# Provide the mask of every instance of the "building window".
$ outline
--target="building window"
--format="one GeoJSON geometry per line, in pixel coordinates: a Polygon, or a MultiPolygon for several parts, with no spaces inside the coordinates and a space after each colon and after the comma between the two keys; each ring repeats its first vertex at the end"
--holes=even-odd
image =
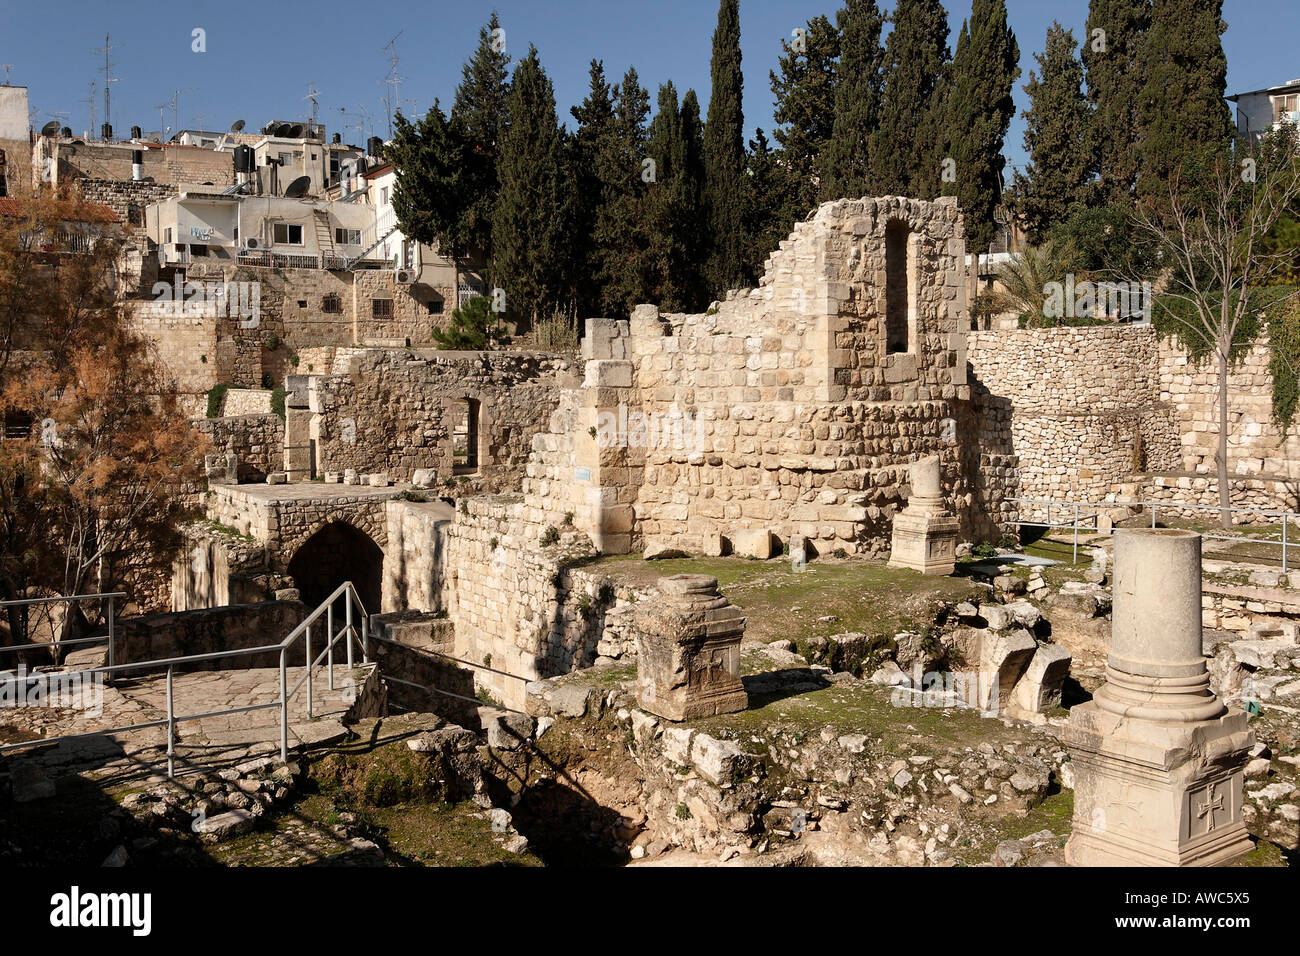
{"type": "Polygon", "coordinates": [[[442,315],[444,312],[444,300],[440,298],[431,300],[427,303],[428,313],[435,315],[442,315]]]}
{"type": "Polygon", "coordinates": [[[25,439],[30,438],[34,421],[33,416],[20,410],[10,409],[3,414],[3,427],[2,438],[7,439],[25,439]]]}
{"type": "Polygon", "coordinates": [[[886,224],[885,237],[886,280],[885,285],[885,337],[887,354],[906,353],[912,350],[911,332],[912,318],[910,271],[911,234],[907,224],[899,220],[892,220],[886,224]]]}
{"type": "Polygon", "coordinates": [[[453,472],[457,474],[470,474],[478,471],[479,402],[472,399],[464,399],[453,402],[451,407],[452,423],[453,472]]]}
{"type": "Polygon", "coordinates": [[[342,245],[356,245],[361,243],[361,231],[357,229],[340,228],[335,227],[335,243],[342,245]]]}
{"type": "Polygon", "coordinates": [[[204,257],[208,256],[208,246],[205,244],[196,244],[190,243],[190,249],[191,255],[197,257],[204,257]]]}
{"type": "Polygon", "coordinates": [[[322,312],[329,314],[342,314],[343,311],[341,297],[337,294],[331,293],[324,296],[322,302],[322,312]]]}
{"type": "Polygon", "coordinates": [[[375,298],[371,300],[372,304],[372,317],[378,319],[385,319],[392,318],[393,314],[393,300],[390,298],[375,298]]]}
{"type": "Polygon", "coordinates": [[[278,161],[281,166],[285,166],[289,165],[290,159],[290,155],[287,153],[280,152],[282,153],[278,153],[278,161]]]}
{"type": "Polygon", "coordinates": [[[389,188],[385,186],[380,189],[380,206],[387,206],[389,202],[389,188]]]}
{"type": "Polygon", "coordinates": [[[300,224],[280,223],[274,223],[273,240],[276,244],[303,245],[303,228],[300,224]]]}

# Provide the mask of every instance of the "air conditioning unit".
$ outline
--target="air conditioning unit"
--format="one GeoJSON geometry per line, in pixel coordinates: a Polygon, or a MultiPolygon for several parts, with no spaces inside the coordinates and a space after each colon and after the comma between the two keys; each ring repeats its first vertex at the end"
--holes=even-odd
{"type": "Polygon", "coordinates": [[[248,237],[244,239],[242,244],[244,249],[252,251],[256,251],[262,249],[262,241],[257,237],[248,237]]]}
{"type": "Polygon", "coordinates": [[[400,285],[410,285],[414,283],[415,279],[413,270],[402,268],[394,270],[394,278],[396,283],[400,285]]]}

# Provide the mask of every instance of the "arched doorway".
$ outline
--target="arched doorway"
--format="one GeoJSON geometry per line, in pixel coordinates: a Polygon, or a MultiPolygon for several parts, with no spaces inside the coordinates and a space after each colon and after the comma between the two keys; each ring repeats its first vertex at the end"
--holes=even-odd
{"type": "Polygon", "coordinates": [[[318,606],[344,581],[352,581],[368,613],[379,613],[382,590],[383,551],[369,536],[344,522],[333,522],[318,530],[297,551],[289,563],[288,570],[305,603],[310,607],[318,606]]]}

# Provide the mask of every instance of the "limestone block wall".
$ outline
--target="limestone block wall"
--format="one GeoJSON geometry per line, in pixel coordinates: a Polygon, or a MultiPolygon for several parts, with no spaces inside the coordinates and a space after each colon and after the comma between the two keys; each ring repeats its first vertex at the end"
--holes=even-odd
{"type": "Polygon", "coordinates": [[[447,534],[451,520],[444,505],[390,499],[386,504],[386,516],[388,547],[383,571],[382,612],[423,611],[443,610],[443,586],[447,568],[447,534]]]}
{"type": "Polygon", "coordinates": [[[131,322],[133,329],[151,342],[158,356],[171,373],[182,393],[193,396],[205,395],[219,380],[216,319],[203,314],[206,310],[185,310],[184,314],[156,307],[151,302],[132,302],[131,322]]]}
{"type": "MultiPolygon", "coordinates": [[[[193,420],[194,427],[208,436],[216,453],[234,453],[238,460],[239,481],[263,481],[268,473],[283,468],[284,420],[274,413],[235,414],[211,419],[203,418],[193,420]]],[[[226,397],[239,394],[242,390],[230,390],[226,397]]]]}
{"type": "Polygon", "coordinates": [[[132,177],[132,155],[134,151],[142,151],[143,176],[154,183],[172,186],[183,184],[199,185],[210,183],[217,188],[234,185],[233,153],[176,144],[149,145],[129,142],[107,143],[96,142],[74,143],[49,137],[39,137],[36,146],[38,162],[47,157],[55,160],[56,184],[83,178],[102,180],[130,181],[132,177]]]}
{"type": "Polygon", "coordinates": [[[174,195],[178,192],[174,185],[129,180],[129,168],[126,180],[115,180],[88,178],[79,179],[77,184],[85,200],[106,204],[128,231],[137,231],[143,236],[145,207],[174,195]]]}
{"type": "Polygon", "coordinates": [[[544,353],[506,352],[469,353],[388,349],[352,354],[346,375],[307,375],[310,438],[317,443],[318,470],[340,471],[353,467],[361,472],[386,471],[393,480],[409,481],[416,469],[435,469],[441,479],[453,478],[453,427],[466,402],[476,403],[478,469],[461,483],[474,489],[496,491],[519,488],[534,435],[545,430],[559,399],[560,383],[570,369],[569,359],[544,353]]]}
{"type": "Polygon", "coordinates": [[[1010,444],[989,433],[981,435],[981,442],[1018,456],[1021,498],[1099,500],[1112,495],[1117,484],[1145,471],[1179,467],[1177,426],[1173,406],[1161,397],[1161,346],[1155,330],[1140,327],[1072,328],[980,331],[970,333],[968,356],[982,406],[1009,414],[1009,427],[1002,426],[1010,444]]]}
{"type": "MultiPolygon", "coordinates": [[[[1262,476],[1276,480],[1300,478],[1300,436],[1294,427],[1285,436],[1274,422],[1272,411],[1272,378],[1269,368],[1269,350],[1266,338],[1256,343],[1229,373],[1229,416],[1228,453],[1230,470],[1233,475],[1262,476]]],[[[1161,397],[1175,408],[1181,438],[1179,470],[1214,475],[1217,450],[1217,374],[1214,362],[1193,363],[1172,339],[1159,343],[1161,397]]]]}
{"type": "MultiPolygon", "coordinates": [[[[579,532],[559,529],[559,540],[546,545],[541,537],[547,530],[527,520],[521,495],[501,495],[462,499],[456,518],[448,530],[448,555],[445,588],[446,607],[455,625],[457,655],[528,680],[561,674],[594,663],[603,628],[602,593],[590,580],[572,580],[563,566],[595,553],[588,538],[579,532]]],[[[503,704],[523,709],[525,680],[479,670],[475,682],[503,704]]]]}
{"type": "MultiPolygon", "coordinates": [[[[179,656],[245,649],[272,644],[286,637],[307,615],[308,609],[299,602],[265,602],[132,618],[121,622],[115,649],[117,663],[121,664],[179,656]]],[[[258,654],[196,662],[187,665],[189,670],[218,670],[279,666],[279,650],[258,654]]],[[[289,666],[302,666],[306,655],[302,641],[288,651],[289,666]]]]}
{"type": "Polygon", "coordinates": [[[264,389],[230,389],[223,395],[221,410],[224,417],[270,414],[272,391],[264,389]]]}

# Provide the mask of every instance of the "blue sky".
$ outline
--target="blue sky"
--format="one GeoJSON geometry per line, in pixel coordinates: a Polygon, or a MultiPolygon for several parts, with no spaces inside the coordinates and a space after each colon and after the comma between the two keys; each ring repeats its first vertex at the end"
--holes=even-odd
{"type": "MultiPolygon", "coordinates": [[[[680,91],[694,87],[707,108],[711,38],[717,11],[715,0],[465,0],[366,4],[335,2],[263,4],[232,0],[225,5],[72,0],[51,4],[0,0],[0,64],[12,64],[11,83],[28,86],[37,128],[55,115],[79,133],[89,127],[89,83],[96,81],[95,125],[103,121],[102,47],[105,33],[111,33],[117,82],[112,85],[112,119],[119,136],[132,125],[158,129],[159,109],[179,89],[180,126],[225,130],[237,118],[256,128],[273,119],[298,120],[309,116],[308,83],[319,90],[320,119],[333,131],[361,123],[363,106],[377,135],[386,135],[384,79],[389,67],[383,48],[395,34],[402,110],[423,112],[436,96],[449,106],[464,62],[493,6],[500,12],[510,54],[517,59],[534,42],[555,85],[562,116],[585,95],[589,59],[600,57],[611,80],[633,64],[652,96],[660,83],[671,78],[680,91]],[[192,52],[192,30],[206,30],[206,53],[192,52]]],[[[1292,0],[1227,0],[1225,10],[1229,93],[1260,88],[1300,77],[1300,4],[1292,0]]],[[[815,14],[833,15],[839,0],[740,0],[746,127],[772,127],[768,71],[775,66],[781,40],[815,14]]],[[[1008,0],[1011,21],[1022,50],[1022,75],[1015,91],[1018,111],[1026,105],[1022,89],[1051,20],[1058,19],[1082,38],[1088,0],[1008,0]]],[[[1005,150],[1011,164],[1023,163],[1023,124],[1017,114],[1005,150]]],[[[948,0],[954,37],[969,9],[969,0],[948,0]]],[[[346,141],[361,142],[356,128],[344,128],[346,141]]]]}

